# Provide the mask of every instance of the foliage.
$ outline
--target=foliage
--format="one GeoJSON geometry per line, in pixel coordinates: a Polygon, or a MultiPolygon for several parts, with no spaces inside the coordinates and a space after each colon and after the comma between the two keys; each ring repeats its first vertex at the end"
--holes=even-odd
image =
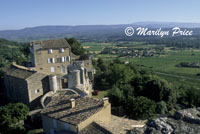
{"type": "Polygon", "coordinates": [[[104,62],[100,57],[97,61],[97,65],[101,72],[102,71],[106,71],[108,69],[106,63],[104,63],[104,62]]]}
{"type": "Polygon", "coordinates": [[[178,89],[177,95],[178,93],[177,102],[180,104],[187,107],[199,107],[200,105],[200,90],[196,88],[192,87],[189,88],[184,86],[180,86],[178,89]]]}
{"type": "Polygon", "coordinates": [[[129,67],[122,64],[114,64],[111,68],[111,72],[109,76],[109,80],[108,80],[111,85],[117,84],[122,85],[120,84],[125,84],[130,82],[134,76],[134,74],[133,69],[132,71],[129,67]]]}
{"type": "Polygon", "coordinates": [[[174,104],[176,103],[176,93],[168,83],[166,80],[160,78],[160,77],[153,75],[149,75],[145,76],[138,76],[133,79],[132,84],[134,86],[135,92],[137,95],[138,96],[144,96],[150,99],[155,101],[156,102],[165,101],[167,103],[168,109],[172,109],[174,104]]]}
{"type": "Polygon", "coordinates": [[[137,119],[146,119],[154,116],[155,114],[155,102],[145,97],[141,96],[134,98],[133,97],[129,97],[126,102],[126,110],[127,114],[130,118],[137,119]]]}
{"type": "Polygon", "coordinates": [[[79,59],[80,60],[89,60],[89,56],[86,54],[82,54],[79,59]]]}
{"type": "Polygon", "coordinates": [[[25,129],[21,121],[25,120],[29,113],[29,110],[27,106],[21,103],[9,103],[9,104],[0,108],[0,132],[3,134],[13,134],[13,133],[17,134],[21,134],[25,133],[25,129]]]}
{"type": "Polygon", "coordinates": [[[161,102],[156,103],[156,107],[155,111],[156,109],[156,113],[160,114],[164,114],[168,112],[166,103],[163,101],[159,101],[161,102]]]}
{"type": "Polygon", "coordinates": [[[65,38],[68,43],[69,43],[71,47],[71,51],[76,55],[83,55],[85,52],[85,50],[78,41],[74,38],[68,38],[70,39],[66,38],[65,38]]]}
{"type": "Polygon", "coordinates": [[[113,86],[111,90],[109,90],[108,95],[110,100],[112,104],[112,106],[119,106],[123,104],[124,102],[125,97],[123,93],[124,92],[120,90],[117,86],[113,86]]]}
{"type": "Polygon", "coordinates": [[[4,39],[0,39],[0,75],[2,75],[2,72],[4,68],[12,63],[12,62],[16,62],[21,65],[23,61],[28,61],[30,57],[29,55],[29,51],[27,50],[28,44],[18,43],[10,41],[4,39]]]}

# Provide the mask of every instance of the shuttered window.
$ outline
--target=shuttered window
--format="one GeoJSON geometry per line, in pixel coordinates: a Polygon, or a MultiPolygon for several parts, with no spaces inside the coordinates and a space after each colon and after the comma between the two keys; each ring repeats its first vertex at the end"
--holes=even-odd
{"type": "Polygon", "coordinates": [[[53,52],[53,50],[52,49],[48,49],[48,54],[54,53],[53,52]]]}
{"type": "Polygon", "coordinates": [[[64,51],[64,48],[60,48],[59,51],[61,53],[65,52],[64,51]]]}

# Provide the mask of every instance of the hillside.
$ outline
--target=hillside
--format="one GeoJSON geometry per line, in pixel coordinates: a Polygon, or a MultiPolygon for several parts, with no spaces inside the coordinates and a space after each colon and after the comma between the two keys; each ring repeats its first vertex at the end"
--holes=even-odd
{"type": "Polygon", "coordinates": [[[124,33],[124,29],[128,26],[137,27],[160,28],[164,28],[166,29],[171,28],[177,26],[184,28],[189,28],[194,30],[196,34],[200,35],[200,30],[197,28],[200,28],[200,23],[185,23],[165,22],[138,22],[136,23],[129,24],[113,25],[89,25],[69,26],[42,26],[26,28],[18,30],[8,30],[0,31],[0,38],[4,38],[9,40],[20,41],[28,41],[41,39],[58,38],[62,38],[66,37],[70,38],[71,37],[75,37],[79,39],[98,39],[102,40],[106,38],[122,36],[124,38],[126,37],[124,33]]]}

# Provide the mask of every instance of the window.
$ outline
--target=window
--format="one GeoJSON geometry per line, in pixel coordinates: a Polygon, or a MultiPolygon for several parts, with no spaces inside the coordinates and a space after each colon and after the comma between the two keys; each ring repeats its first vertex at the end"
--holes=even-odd
{"type": "Polygon", "coordinates": [[[61,66],[61,73],[66,73],[66,71],[65,66],[61,66]]]}
{"type": "Polygon", "coordinates": [[[48,49],[48,54],[50,54],[54,51],[52,49],[48,49]]]}
{"type": "Polygon", "coordinates": [[[57,63],[60,63],[61,62],[61,58],[57,58],[57,63]]]}
{"type": "Polygon", "coordinates": [[[55,59],[54,58],[50,58],[52,59],[52,63],[55,63],[55,59]]]}
{"type": "Polygon", "coordinates": [[[53,67],[51,67],[51,72],[55,72],[55,68],[53,67]]]}
{"type": "Polygon", "coordinates": [[[40,91],[41,90],[37,89],[35,90],[35,94],[39,93],[40,91]]]}
{"type": "Polygon", "coordinates": [[[53,58],[48,58],[48,63],[55,63],[55,59],[53,58]]]}
{"type": "Polygon", "coordinates": [[[59,51],[61,53],[65,52],[64,51],[64,48],[60,48],[59,51]]]}
{"type": "Polygon", "coordinates": [[[65,57],[62,57],[61,60],[61,62],[65,62],[65,57]]]}
{"type": "MultiPolygon", "coordinates": [[[[71,58],[70,60],[70,56],[66,56],[64,57],[56,58],[57,62],[57,63],[66,62],[70,62],[71,58]]],[[[51,64],[51,61],[50,62],[51,64]]],[[[54,60],[54,62],[55,62],[55,61],[54,60]]],[[[48,61],[48,63],[49,63],[49,62],[48,61]]]]}
{"type": "Polygon", "coordinates": [[[52,58],[48,58],[48,63],[51,63],[50,59],[52,58]]]}
{"type": "Polygon", "coordinates": [[[67,62],[70,62],[70,56],[67,56],[65,57],[67,62]]]}

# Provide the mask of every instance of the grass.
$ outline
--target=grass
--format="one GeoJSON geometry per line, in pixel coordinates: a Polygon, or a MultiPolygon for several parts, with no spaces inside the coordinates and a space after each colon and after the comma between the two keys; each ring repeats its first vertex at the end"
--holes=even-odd
{"type": "Polygon", "coordinates": [[[171,51],[166,54],[167,55],[149,57],[131,58],[123,58],[126,60],[130,60],[128,61],[133,62],[138,65],[139,65],[143,68],[154,71],[167,73],[180,75],[182,76],[186,76],[195,78],[199,78],[199,77],[195,75],[200,72],[200,68],[192,68],[176,67],[174,66],[182,62],[200,62],[200,52],[190,51],[171,51]]]}
{"type": "Polygon", "coordinates": [[[114,45],[111,43],[104,43],[90,42],[86,42],[81,44],[83,45],[81,46],[85,47],[86,50],[91,51],[101,51],[106,47],[111,47],[114,45]]]}
{"type": "Polygon", "coordinates": [[[28,133],[26,134],[42,134],[43,133],[43,129],[36,129],[28,131],[28,133]]]}
{"type": "MultiPolygon", "coordinates": [[[[174,66],[182,62],[200,62],[200,50],[180,50],[178,51],[168,49],[170,48],[165,48],[166,52],[164,54],[151,57],[146,57],[128,58],[124,57],[120,59],[135,63],[136,64],[140,66],[140,68],[142,68],[146,70],[154,72],[158,72],[170,74],[187,77],[191,78],[200,79],[200,77],[195,75],[200,72],[200,68],[190,68],[178,67],[174,66]]],[[[88,47],[89,52],[90,51],[101,51],[106,47],[116,47],[116,45],[121,45],[121,47],[143,48],[153,48],[157,46],[158,45],[151,44],[149,45],[144,42],[137,42],[121,41],[123,42],[118,41],[118,42],[107,43],[87,42],[86,42],[81,45],[88,47]]],[[[194,80],[182,78],[172,77],[174,76],[168,76],[160,74],[156,74],[158,75],[163,78],[164,78],[170,82],[179,85],[183,84],[187,86],[194,86],[199,88],[200,86],[200,81],[198,80],[194,80]]],[[[112,54],[98,54],[94,57],[97,58],[101,58],[108,62],[118,57],[118,55],[112,54]]],[[[103,96],[103,93],[100,93],[100,96],[103,96]]]]}
{"type": "Polygon", "coordinates": [[[182,78],[178,78],[170,76],[163,75],[161,74],[157,74],[157,75],[166,80],[170,83],[172,83],[177,86],[179,86],[183,85],[188,88],[195,87],[196,88],[200,88],[200,81],[198,80],[190,80],[182,78]]]}
{"type": "Polygon", "coordinates": [[[153,72],[159,72],[176,75],[185,77],[194,78],[192,81],[192,79],[183,78],[179,78],[171,76],[161,75],[163,74],[156,74],[163,78],[172,83],[178,86],[183,85],[187,86],[185,87],[190,87],[192,86],[198,88],[200,88],[200,81],[198,80],[193,80],[195,79],[200,79],[200,77],[195,75],[198,73],[200,73],[200,68],[192,68],[176,67],[175,65],[179,64],[181,62],[200,62],[200,52],[198,51],[193,51],[186,50],[182,51],[170,51],[165,54],[167,55],[149,57],[133,58],[123,58],[121,59],[128,60],[138,65],[142,68],[153,72]]]}
{"type": "MultiPolygon", "coordinates": [[[[140,68],[153,72],[159,72],[176,75],[185,77],[194,78],[192,81],[192,79],[183,78],[179,78],[171,76],[161,75],[163,74],[156,74],[163,78],[176,85],[182,85],[182,84],[188,87],[194,86],[195,87],[200,88],[200,81],[198,80],[193,80],[195,79],[200,79],[200,77],[195,75],[198,73],[200,73],[200,68],[192,68],[176,67],[175,65],[179,64],[181,62],[200,62],[200,51],[196,50],[190,51],[192,50],[188,50],[176,51],[169,50],[163,55],[159,55],[151,57],[146,57],[128,58],[124,57],[119,59],[130,61],[128,62],[132,62],[140,66],[140,68]]],[[[100,54],[95,57],[97,58],[101,57],[103,59],[108,62],[114,59],[118,55],[104,55],[100,54]]]]}
{"type": "Polygon", "coordinates": [[[104,90],[106,91],[99,91],[99,94],[96,96],[92,96],[95,98],[101,99],[105,97],[107,95],[108,91],[109,90],[104,90]]]}

